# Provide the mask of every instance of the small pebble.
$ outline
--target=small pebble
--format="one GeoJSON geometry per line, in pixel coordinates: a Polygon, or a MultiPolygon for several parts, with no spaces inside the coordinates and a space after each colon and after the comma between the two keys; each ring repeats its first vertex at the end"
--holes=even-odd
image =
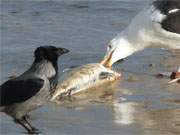
{"type": "Polygon", "coordinates": [[[159,78],[163,78],[165,76],[162,74],[157,74],[156,77],[159,78]]]}
{"type": "Polygon", "coordinates": [[[156,64],[153,63],[149,64],[149,67],[155,67],[155,65],[156,64]]]}

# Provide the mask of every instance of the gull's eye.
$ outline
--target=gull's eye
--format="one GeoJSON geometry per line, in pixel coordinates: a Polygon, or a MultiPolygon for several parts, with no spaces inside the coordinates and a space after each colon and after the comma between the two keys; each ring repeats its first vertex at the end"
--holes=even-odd
{"type": "Polygon", "coordinates": [[[108,46],[108,50],[112,49],[112,45],[110,43],[108,46]]]}

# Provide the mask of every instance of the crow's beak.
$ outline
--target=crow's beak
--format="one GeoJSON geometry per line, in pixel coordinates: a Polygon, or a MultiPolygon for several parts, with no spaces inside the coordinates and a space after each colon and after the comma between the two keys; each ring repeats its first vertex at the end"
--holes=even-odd
{"type": "Polygon", "coordinates": [[[105,56],[104,58],[100,63],[104,66],[110,69],[112,69],[113,62],[112,61],[112,56],[114,52],[113,50],[112,52],[105,56]]]}
{"type": "Polygon", "coordinates": [[[70,52],[68,49],[64,48],[58,48],[58,52],[57,50],[58,55],[60,55],[70,52]]]}

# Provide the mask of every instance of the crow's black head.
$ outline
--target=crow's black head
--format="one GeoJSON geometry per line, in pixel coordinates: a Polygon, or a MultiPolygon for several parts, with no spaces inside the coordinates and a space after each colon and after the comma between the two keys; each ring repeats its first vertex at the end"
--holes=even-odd
{"type": "Polygon", "coordinates": [[[64,48],[59,48],[52,46],[41,46],[37,48],[34,53],[35,59],[36,61],[47,60],[53,62],[57,62],[58,57],[65,53],[67,53],[70,51],[64,48]]]}

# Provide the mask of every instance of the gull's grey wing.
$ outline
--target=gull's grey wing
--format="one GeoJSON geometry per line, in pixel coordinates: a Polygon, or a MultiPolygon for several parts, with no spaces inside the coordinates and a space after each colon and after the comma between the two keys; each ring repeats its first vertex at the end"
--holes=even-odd
{"type": "Polygon", "coordinates": [[[162,28],[166,30],[167,31],[175,33],[180,34],[180,24],[179,26],[180,22],[180,1],[178,0],[155,0],[153,1],[153,5],[159,12],[160,10],[160,13],[166,16],[165,19],[162,20],[161,24],[162,28]]]}
{"type": "Polygon", "coordinates": [[[0,90],[0,106],[4,106],[9,105],[16,103],[22,102],[30,98],[40,91],[44,84],[44,80],[35,78],[35,79],[18,80],[12,79],[14,80],[10,80],[1,85],[0,90]]]}
{"type": "Polygon", "coordinates": [[[168,31],[171,32],[175,33],[180,34],[180,11],[177,11],[177,12],[169,14],[170,15],[167,15],[166,19],[163,20],[161,24],[163,26],[161,27],[168,31]]]}

